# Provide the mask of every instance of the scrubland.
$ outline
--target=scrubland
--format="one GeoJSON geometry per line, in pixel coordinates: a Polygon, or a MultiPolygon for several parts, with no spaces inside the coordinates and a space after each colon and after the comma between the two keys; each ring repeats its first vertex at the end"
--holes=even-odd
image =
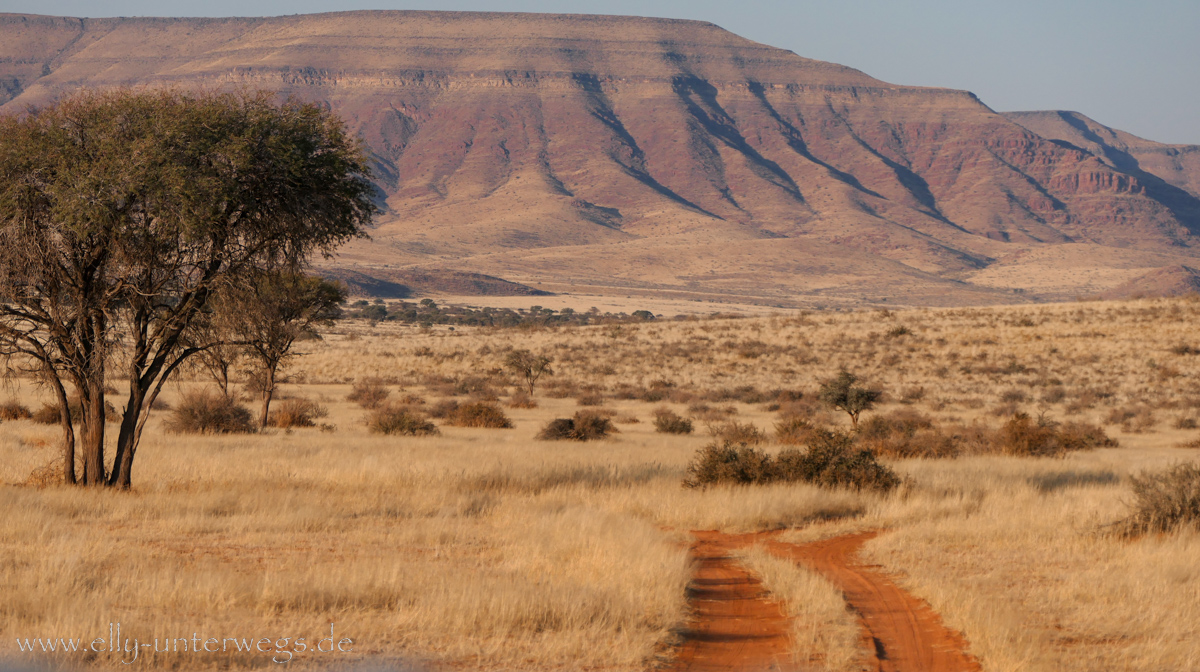
{"type": "MultiPolygon", "coordinates": [[[[306,637],[311,646],[288,665],[314,667],[397,660],[453,669],[647,669],[667,662],[686,616],[687,530],[784,530],[779,538],[796,542],[862,529],[885,529],[863,552],[943,615],[988,670],[1183,670],[1200,668],[1200,535],[1192,528],[1131,538],[1112,533],[1131,503],[1130,475],[1200,458],[1199,301],[1176,299],[1009,308],[792,313],[744,319],[693,319],[557,329],[426,329],[346,320],[303,347],[281,396],[312,401],[329,411],[316,427],[221,435],[174,434],[165,430],[172,410],[155,411],[127,493],[68,488],[30,477],[57,455],[58,429],[21,419],[0,423],[0,493],[6,518],[0,533],[0,658],[18,656],[16,638],[106,637],[111,622],[142,641],[181,637],[306,637]],[[690,459],[731,421],[752,425],[768,438],[759,449],[777,453],[776,425],[785,415],[848,431],[846,415],[815,402],[818,385],[844,368],[885,392],[883,402],[863,417],[919,417],[912,456],[881,456],[905,480],[890,494],[778,482],[759,486],[681,487],[690,459]],[[445,401],[492,400],[510,417],[513,429],[461,427],[436,418],[437,436],[384,435],[368,431],[368,410],[346,399],[354,384],[369,378],[388,391],[388,400],[428,417],[445,401]],[[1019,412],[1045,426],[1096,425],[1119,444],[1050,457],[1021,457],[981,448],[980,437],[1001,427],[1019,412]],[[570,417],[583,408],[609,417],[617,431],[597,442],[535,440],[550,419],[570,417]],[[513,347],[551,355],[556,374],[541,379],[531,403],[510,404],[520,386],[501,365],[513,347]],[[693,421],[693,434],[656,433],[654,415],[664,408],[693,421]],[[352,654],[310,651],[331,625],[354,641],[352,654]]],[[[752,548],[746,559],[793,610],[797,647],[814,648],[829,669],[855,670],[857,639],[833,589],[805,571],[752,548]]],[[[273,644],[266,653],[182,653],[141,650],[137,664],[169,669],[272,667],[273,644]]],[[[118,669],[129,654],[38,654],[35,661],[118,669]]],[[[49,398],[28,380],[16,380],[1,394],[35,409],[49,398]]],[[[167,406],[209,384],[192,372],[167,389],[167,406]]]]}

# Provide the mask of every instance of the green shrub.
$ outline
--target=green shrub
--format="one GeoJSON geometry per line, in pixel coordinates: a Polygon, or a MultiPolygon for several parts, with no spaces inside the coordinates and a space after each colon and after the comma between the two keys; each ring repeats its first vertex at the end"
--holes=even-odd
{"type": "Polygon", "coordinates": [[[305,428],[317,426],[317,420],[328,416],[328,409],[314,401],[303,398],[284,399],[278,404],[276,410],[272,411],[268,418],[268,424],[273,427],[284,428],[301,427],[305,428]]]}
{"type": "Polygon", "coordinates": [[[440,435],[440,430],[420,412],[409,406],[387,404],[380,406],[371,412],[367,418],[367,426],[372,433],[388,435],[434,436],[440,435]]]}
{"type": "Polygon", "coordinates": [[[536,437],[540,440],[567,440],[584,441],[601,439],[607,436],[613,429],[611,421],[606,417],[594,412],[580,411],[572,418],[560,418],[552,420],[536,437]]]}
{"type": "Polygon", "coordinates": [[[250,411],[223,395],[205,390],[195,390],[185,394],[172,411],[166,425],[167,430],[176,433],[205,434],[253,433],[255,428],[250,411]]]}
{"type": "Polygon", "coordinates": [[[1200,528],[1200,463],[1181,463],[1159,473],[1144,473],[1130,478],[1134,494],[1130,515],[1117,524],[1117,530],[1126,536],[1137,536],[1148,533],[1163,533],[1176,531],[1186,527],[1200,528]]]}
{"type": "Polygon", "coordinates": [[[461,427],[492,428],[512,428],[513,424],[500,408],[493,403],[481,401],[460,406],[446,416],[446,424],[461,427]]]}
{"type": "Polygon", "coordinates": [[[694,430],[693,424],[690,420],[679,415],[667,408],[659,408],[654,413],[654,424],[656,431],[660,433],[677,434],[691,434],[694,430]]]}

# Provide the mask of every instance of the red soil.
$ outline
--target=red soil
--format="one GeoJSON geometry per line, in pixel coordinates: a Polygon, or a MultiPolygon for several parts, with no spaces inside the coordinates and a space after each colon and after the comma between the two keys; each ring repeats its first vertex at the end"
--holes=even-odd
{"type": "Polygon", "coordinates": [[[730,535],[712,531],[693,532],[696,540],[690,550],[698,568],[688,590],[693,616],[671,671],[793,670],[789,619],[781,603],[764,590],[759,580],[731,556],[733,550],[763,540],[773,554],[802,563],[826,577],[843,591],[848,606],[860,616],[868,669],[883,672],[980,672],[978,662],[967,652],[964,637],[946,628],[926,603],[902,590],[878,569],[861,563],[854,558],[861,545],[878,532],[854,534],[802,545],[773,541],[770,534],[730,535]]]}

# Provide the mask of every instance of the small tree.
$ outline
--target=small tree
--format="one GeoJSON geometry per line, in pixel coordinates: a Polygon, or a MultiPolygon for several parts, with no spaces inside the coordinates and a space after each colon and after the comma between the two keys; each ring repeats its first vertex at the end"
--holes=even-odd
{"type": "Polygon", "coordinates": [[[554,373],[551,367],[552,359],[544,355],[536,355],[528,350],[522,349],[510,352],[505,359],[504,366],[524,379],[529,396],[533,395],[537,381],[544,375],[553,375],[554,373]]]}
{"type": "Polygon", "coordinates": [[[848,413],[853,426],[857,430],[860,415],[865,411],[872,409],[883,393],[879,390],[856,385],[859,379],[856,375],[843,368],[839,372],[838,376],[821,384],[819,399],[833,407],[848,413]]]}
{"type": "Polygon", "coordinates": [[[267,427],[270,408],[278,383],[278,373],[282,364],[294,355],[292,348],[297,339],[316,336],[316,326],[330,324],[340,313],[340,305],[345,301],[345,293],[339,285],[317,277],[288,272],[262,274],[246,286],[223,291],[216,302],[220,322],[230,327],[224,342],[242,345],[254,367],[250,373],[256,382],[261,402],[259,428],[267,427]]]}

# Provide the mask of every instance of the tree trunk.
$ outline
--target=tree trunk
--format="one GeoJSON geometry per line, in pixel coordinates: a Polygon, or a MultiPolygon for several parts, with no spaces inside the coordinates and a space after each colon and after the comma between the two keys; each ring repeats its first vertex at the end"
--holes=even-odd
{"type": "Polygon", "coordinates": [[[72,485],[77,483],[75,464],[75,434],[73,421],[70,415],[69,402],[65,389],[59,379],[55,375],[52,379],[60,408],[60,424],[64,434],[63,443],[63,455],[64,459],[63,472],[63,479],[65,483],[72,485]]]}
{"type": "Polygon", "coordinates": [[[275,367],[270,365],[264,366],[264,377],[263,384],[261,413],[259,421],[259,425],[260,429],[265,429],[268,423],[269,409],[272,400],[275,387],[275,367]]]}
{"type": "Polygon", "coordinates": [[[82,415],[81,421],[82,431],[81,435],[84,467],[84,484],[89,485],[107,485],[107,476],[104,455],[105,425],[105,417],[103,381],[89,384],[81,391],[82,415]]]}
{"type": "Polygon", "coordinates": [[[138,441],[138,424],[145,402],[146,391],[142,389],[137,380],[133,379],[130,386],[130,393],[122,419],[117,442],[113,471],[110,477],[109,485],[128,490],[131,486],[131,468],[138,441]]]}

